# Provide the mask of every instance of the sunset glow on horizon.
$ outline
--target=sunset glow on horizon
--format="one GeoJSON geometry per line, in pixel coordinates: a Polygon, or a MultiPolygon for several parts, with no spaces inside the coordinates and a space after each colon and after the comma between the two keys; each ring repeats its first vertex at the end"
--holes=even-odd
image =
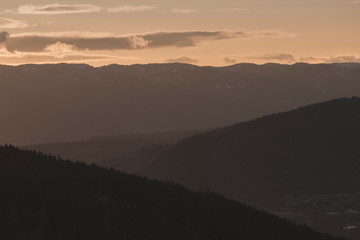
{"type": "Polygon", "coordinates": [[[21,0],[17,1],[3,0],[0,11],[0,64],[16,65],[30,63],[85,63],[96,66],[111,64],[162,63],[180,62],[201,65],[223,66],[243,62],[262,64],[269,62],[292,64],[297,62],[320,63],[347,62],[360,62],[360,1],[348,0],[311,0],[296,1],[274,0],[246,0],[242,1],[228,0],[221,1],[209,0],[183,1],[155,0],[139,1],[91,0],[63,1],[35,0],[31,2],[21,0]]]}

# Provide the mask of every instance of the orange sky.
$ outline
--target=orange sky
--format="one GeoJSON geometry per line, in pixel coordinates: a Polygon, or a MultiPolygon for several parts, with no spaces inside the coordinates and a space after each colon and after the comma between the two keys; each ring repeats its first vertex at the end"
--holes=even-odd
{"type": "Polygon", "coordinates": [[[299,1],[271,0],[191,0],[176,1],[172,0],[140,0],[125,1],[109,0],[50,1],[46,0],[22,1],[1,0],[0,13],[0,64],[9,64],[68,62],[81,62],[97,66],[114,63],[121,64],[175,62],[184,62],[193,64],[222,66],[242,62],[252,62],[256,63],[275,62],[290,64],[301,61],[313,63],[320,62],[360,62],[360,0],[303,0],[299,1]]]}

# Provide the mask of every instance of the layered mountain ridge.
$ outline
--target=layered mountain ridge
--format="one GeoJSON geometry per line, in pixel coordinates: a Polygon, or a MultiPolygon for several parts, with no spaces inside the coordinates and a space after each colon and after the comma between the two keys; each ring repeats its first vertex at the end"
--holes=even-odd
{"type": "Polygon", "coordinates": [[[73,64],[0,66],[0,101],[2,125],[0,129],[2,135],[0,141],[18,144],[27,144],[81,140],[100,135],[113,135],[127,133],[144,133],[216,128],[251,119],[276,112],[286,111],[300,106],[341,97],[360,96],[360,64],[351,63],[337,64],[321,64],[313,65],[300,63],[292,65],[268,64],[263,65],[241,64],[225,67],[202,67],[186,64],[157,64],[124,66],[112,65],[97,68],[82,64],[73,64]]]}

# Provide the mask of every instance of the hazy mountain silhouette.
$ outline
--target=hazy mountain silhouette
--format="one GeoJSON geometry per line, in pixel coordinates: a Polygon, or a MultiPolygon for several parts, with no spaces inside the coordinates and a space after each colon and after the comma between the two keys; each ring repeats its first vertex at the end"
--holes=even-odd
{"type": "Polygon", "coordinates": [[[78,161],[90,164],[95,163],[100,165],[117,169],[123,171],[123,172],[134,173],[155,161],[158,156],[170,145],[178,143],[185,138],[197,134],[206,132],[210,130],[191,130],[187,131],[170,132],[160,133],[138,134],[126,134],[111,136],[105,136],[93,137],[85,141],[43,144],[22,146],[21,148],[40,151],[44,153],[59,155],[64,159],[69,159],[72,161],[78,161]]]}
{"type": "Polygon", "coordinates": [[[312,65],[301,63],[292,65],[266,64],[265,65],[241,64],[225,67],[201,67],[185,64],[158,64],[123,66],[113,65],[95,68],[87,65],[77,64],[0,66],[0,115],[2,122],[0,127],[1,137],[0,141],[21,144],[81,140],[95,135],[112,135],[124,133],[140,133],[172,131],[187,129],[199,129],[220,127],[272,113],[291,109],[313,103],[345,96],[358,96],[360,92],[360,64],[353,63],[312,65]]]}
{"type": "Polygon", "coordinates": [[[268,116],[251,121],[238,124],[189,138],[169,149],[159,157],[154,155],[157,160],[152,159],[152,163],[136,173],[143,175],[165,180],[169,179],[182,184],[193,189],[210,189],[231,198],[240,200],[271,211],[282,216],[286,216],[300,223],[306,223],[317,230],[343,236],[353,240],[359,239],[360,235],[359,223],[360,219],[359,191],[360,187],[360,97],[350,99],[340,99],[305,107],[292,111],[268,116]]]}
{"type": "Polygon", "coordinates": [[[271,197],[300,194],[314,194],[349,193],[358,192],[360,188],[360,180],[359,176],[360,168],[360,98],[344,98],[304,107],[288,112],[271,115],[191,137],[169,149],[153,164],[144,169],[140,173],[160,179],[170,179],[196,189],[200,188],[215,191],[237,199],[267,200],[271,197]]]}
{"type": "Polygon", "coordinates": [[[0,153],[0,213],[0,233],[1,239],[70,239],[181,239],[213,239],[286,240],[330,240],[335,238],[325,234],[318,233],[306,227],[297,225],[264,212],[258,211],[234,201],[230,201],[216,194],[199,192],[195,193],[173,184],[147,180],[148,179],[128,175],[112,170],[107,170],[94,165],[88,166],[81,163],[73,163],[56,158],[33,152],[21,150],[11,146],[0,146],[0,153]]]}
{"type": "Polygon", "coordinates": [[[200,188],[220,192],[230,198],[239,199],[295,220],[300,223],[306,223],[318,230],[346,236],[350,239],[358,240],[360,233],[358,229],[346,230],[346,226],[357,226],[359,205],[359,177],[360,165],[358,160],[360,155],[359,142],[360,98],[340,99],[304,107],[292,111],[272,115],[191,137],[174,146],[170,146],[192,132],[169,133],[142,135],[127,135],[95,139],[82,142],[55,144],[47,144],[28,147],[40,150],[44,150],[79,160],[90,159],[98,164],[160,179],[176,181],[194,189],[200,188]]]}
{"type": "Polygon", "coordinates": [[[204,133],[204,131],[191,131],[145,134],[133,134],[105,137],[97,137],[86,141],[23,146],[27,148],[54,154],[58,154],[73,161],[81,161],[89,163],[94,163],[104,166],[166,180],[178,181],[194,189],[209,189],[225,194],[229,197],[245,200],[246,197],[265,199],[264,196],[278,196],[300,194],[316,194],[357,192],[360,186],[359,170],[360,142],[360,98],[344,98],[307,106],[287,112],[275,114],[204,133]]]}

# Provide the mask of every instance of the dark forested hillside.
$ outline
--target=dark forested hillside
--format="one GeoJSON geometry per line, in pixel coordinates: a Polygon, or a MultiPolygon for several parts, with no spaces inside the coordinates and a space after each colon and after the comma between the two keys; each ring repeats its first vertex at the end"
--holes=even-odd
{"type": "Polygon", "coordinates": [[[309,104],[341,97],[360,96],[360,64],[353,63],[335,64],[321,64],[313,65],[300,63],[292,65],[268,64],[263,65],[239,64],[227,67],[201,67],[185,64],[158,64],[123,66],[113,65],[95,68],[88,65],[78,64],[0,66],[0,117],[2,123],[0,127],[0,142],[8,142],[16,144],[28,144],[82,140],[92,136],[131,133],[165,132],[189,129],[205,129],[225,126],[276,112],[285,111],[309,104]]]}
{"type": "Polygon", "coordinates": [[[251,121],[212,131],[206,134],[196,135],[185,140],[164,153],[156,163],[142,170],[141,173],[151,177],[176,181],[193,188],[210,189],[224,194],[230,197],[244,200],[248,198],[262,200],[278,196],[302,194],[314,194],[347,193],[359,192],[360,186],[360,98],[335,100],[305,107],[292,111],[268,116],[251,121]]]}
{"type": "Polygon", "coordinates": [[[267,240],[328,240],[335,239],[328,235],[315,232],[306,227],[300,226],[266,213],[258,211],[234,201],[230,201],[216,194],[200,192],[195,193],[173,184],[157,182],[134,176],[123,174],[114,170],[107,170],[94,165],[88,166],[81,163],[73,163],[30,151],[26,151],[10,146],[1,146],[0,151],[0,238],[11,240],[25,239],[29,240],[54,239],[89,239],[203,239],[230,239],[267,240]]]}

